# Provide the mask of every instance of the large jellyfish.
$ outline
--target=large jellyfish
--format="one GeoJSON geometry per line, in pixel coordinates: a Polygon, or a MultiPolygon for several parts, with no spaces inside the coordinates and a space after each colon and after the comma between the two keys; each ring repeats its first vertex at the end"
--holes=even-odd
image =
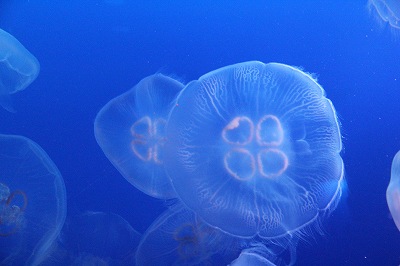
{"type": "Polygon", "coordinates": [[[10,95],[24,89],[35,80],[39,73],[40,68],[38,60],[15,38],[5,31],[0,29],[0,105],[5,109],[11,112],[15,111],[12,105],[10,95]]]}
{"type": "Polygon", "coordinates": [[[226,265],[240,254],[240,240],[227,235],[215,228],[209,226],[203,222],[192,212],[180,204],[173,206],[158,217],[145,233],[138,247],[136,254],[136,261],[137,265],[226,265]]]}
{"type": "Polygon", "coordinates": [[[164,172],[164,146],[166,141],[165,134],[165,130],[167,115],[177,94],[184,86],[177,81],[161,74],[155,74],[142,80],[133,88],[127,92],[115,98],[105,105],[98,114],[95,120],[95,136],[98,143],[107,157],[120,172],[130,183],[143,192],[151,196],[158,198],[172,198],[176,196],[169,179],[164,172]]]}
{"type": "Polygon", "coordinates": [[[390,212],[397,227],[399,231],[400,229],[400,150],[395,156],[392,163],[391,172],[391,178],[386,192],[386,196],[387,202],[390,212]]]}
{"type": "Polygon", "coordinates": [[[0,135],[0,261],[0,265],[38,265],[48,256],[50,248],[57,237],[63,225],[66,214],[66,193],[63,180],[57,168],[45,152],[35,142],[20,136],[0,135]]]}
{"type": "Polygon", "coordinates": [[[167,141],[165,149],[165,168],[180,199],[192,210],[209,224],[236,236],[250,237],[257,235],[263,238],[274,238],[295,232],[311,224],[322,213],[335,208],[340,197],[343,178],[343,163],[340,153],[342,146],[339,125],[332,102],[326,98],[324,90],[311,76],[293,67],[276,63],[265,64],[253,61],[228,66],[211,72],[188,84],[180,94],[170,114],[167,129],[167,141]]]}

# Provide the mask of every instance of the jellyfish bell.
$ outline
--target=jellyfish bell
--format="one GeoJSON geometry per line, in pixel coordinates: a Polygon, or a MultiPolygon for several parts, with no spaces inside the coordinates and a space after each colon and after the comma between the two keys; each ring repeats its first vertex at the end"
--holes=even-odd
{"type": "Polygon", "coordinates": [[[66,194],[64,182],[57,168],[45,152],[34,142],[24,137],[7,135],[0,135],[0,255],[0,265],[38,265],[48,256],[52,246],[62,227],[66,216],[66,194]]]}
{"type": "Polygon", "coordinates": [[[312,223],[321,213],[334,208],[340,195],[341,183],[343,179],[343,163],[340,153],[342,146],[339,124],[332,102],[326,98],[324,90],[311,76],[295,68],[283,64],[273,63],[266,64],[253,61],[229,66],[213,71],[188,84],[179,95],[176,104],[170,112],[166,133],[165,168],[180,199],[210,225],[236,236],[247,237],[258,235],[263,238],[273,238],[295,232],[312,223]]]}
{"type": "Polygon", "coordinates": [[[181,204],[172,206],[159,216],[145,232],[138,247],[136,254],[136,265],[226,265],[236,257],[240,253],[239,246],[241,240],[237,239],[225,234],[219,230],[209,226],[199,219],[196,215],[181,204]]]}
{"type": "Polygon", "coordinates": [[[397,152],[393,160],[391,168],[391,175],[390,182],[387,188],[386,195],[387,203],[392,217],[398,230],[400,231],[400,151],[398,152],[397,152]]]}
{"type": "Polygon", "coordinates": [[[228,266],[245,266],[249,265],[268,266],[274,266],[278,265],[273,261],[273,257],[272,259],[267,257],[268,252],[264,246],[263,248],[260,244],[258,247],[253,247],[242,250],[241,254],[228,266]]]}
{"type": "Polygon", "coordinates": [[[68,218],[58,240],[58,244],[43,265],[134,265],[135,252],[141,236],[126,220],[117,214],[91,211],[87,211],[82,214],[68,218]]]}
{"type": "Polygon", "coordinates": [[[391,32],[394,36],[397,41],[400,37],[400,2],[397,0],[368,0],[367,4],[367,8],[370,13],[375,19],[379,25],[383,28],[389,28],[391,32]]]}
{"type": "Polygon", "coordinates": [[[39,74],[40,68],[38,60],[13,36],[0,28],[0,105],[5,109],[11,112],[15,112],[11,100],[10,94],[23,90],[33,82],[39,74]]]}
{"type": "Polygon", "coordinates": [[[113,99],[102,108],[96,117],[94,128],[96,140],[107,157],[118,170],[130,183],[143,192],[153,197],[166,199],[176,197],[175,193],[164,171],[164,146],[166,141],[165,134],[168,113],[178,92],[183,88],[183,84],[171,78],[161,74],[156,74],[143,79],[133,88],[127,92],[113,99]]]}

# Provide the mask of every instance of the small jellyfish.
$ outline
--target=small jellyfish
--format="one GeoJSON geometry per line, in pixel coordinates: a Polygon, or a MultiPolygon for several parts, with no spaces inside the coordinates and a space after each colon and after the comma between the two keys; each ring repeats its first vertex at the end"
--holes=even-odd
{"type": "Polygon", "coordinates": [[[386,196],[387,202],[390,212],[397,227],[399,231],[400,229],[400,150],[395,156],[392,163],[391,170],[391,178],[386,192],[386,196]]]}
{"type": "Polygon", "coordinates": [[[102,108],[95,119],[95,137],[100,147],[111,162],[130,183],[143,192],[151,196],[158,198],[172,198],[176,196],[169,179],[164,172],[164,146],[166,141],[165,134],[168,113],[178,92],[183,89],[183,85],[177,81],[161,74],[155,74],[142,80],[133,88],[127,92],[113,99],[102,108]]]}
{"type": "Polygon", "coordinates": [[[0,265],[38,265],[49,255],[49,251],[54,241],[57,237],[64,223],[66,212],[66,194],[64,182],[57,168],[45,152],[35,142],[20,136],[0,135],[0,261],[0,265]]]}
{"type": "Polygon", "coordinates": [[[0,105],[8,111],[15,112],[15,111],[12,105],[10,94],[12,94],[25,89],[30,84],[35,80],[39,73],[40,67],[38,60],[14,37],[5,31],[0,29],[0,105]]]}
{"type": "Polygon", "coordinates": [[[290,266],[295,265],[296,261],[296,250],[297,246],[298,238],[294,239],[286,239],[283,241],[278,241],[277,243],[275,239],[271,241],[270,239],[263,242],[249,242],[249,245],[245,246],[238,257],[233,261],[231,262],[231,266],[259,265],[272,266],[279,265],[283,265],[290,266]],[[287,245],[281,245],[286,242],[287,245]]]}
{"type": "Polygon", "coordinates": [[[141,236],[127,221],[117,214],[100,212],[88,211],[80,215],[67,219],[64,227],[60,235],[57,248],[54,248],[52,253],[43,265],[134,265],[136,247],[138,246],[141,236]]]}
{"type": "Polygon", "coordinates": [[[342,147],[340,129],[335,110],[330,100],[326,98],[323,88],[309,75],[293,67],[276,63],[266,64],[254,61],[228,66],[211,72],[188,84],[180,94],[170,114],[167,127],[167,141],[165,147],[165,168],[180,199],[193,211],[209,224],[235,236],[250,237],[257,235],[264,238],[276,237],[300,230],[318,218],[321,213],[335,208],[341,193],[341,184],[343,180],[343,163],[340,153],[342,147]]]}
{"type": "Polygon", "coordinates": [[[159,216],[147,230],[144,235],[138,247],[136,254],[136,265],[226,265],[235,258],[241,253],[239,247],[242,240],[234,238],[223,233],[219,230],[209,226],[197,218],[195,214],[181,205],[181,204],[172,207],[159,216]]]}
{"type": "Polygon", "coordinates": [[[263,251],[260,252],[258,247],[256,248],[249,248],[242,251],[237,259],[233,260],[230,266],[247,266],[251,265],[264,266],[274,266],[278,265],[276,264],[272,261],[264,256],[263,251]]]}

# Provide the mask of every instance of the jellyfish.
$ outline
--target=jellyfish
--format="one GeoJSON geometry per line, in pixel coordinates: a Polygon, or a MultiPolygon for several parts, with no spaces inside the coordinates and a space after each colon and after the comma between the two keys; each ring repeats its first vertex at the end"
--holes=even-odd
{"type": "Polygon", "coordinates": [[[0,265],[38,265],[48,256],[50,248],[57,237],[63,225],[66,214],[66,192],[63,180],[57,168],[45,152],[34,142],[24,137],[8,135],[0,135],[0,253],[0,265]]]}
{"type": "Polygon", "coordinates": [[[39,73],[40,67],[38,60],[15,38],[5,31],[0,29],[0,105],[8,111],[15,112],[11,100],[10,94],[12,94],[25,89],[30,84],[35,80],[39,73]]]}
{"type": "Polygon", "coordinates": [[[178,203],[177,205],[172,206],[157,218],[144,234],[136,252],[136,265],[226,265],[240,254],[240,239],[236,239],[226,234],[215,228],[209,226],[197,218],[196,214],[192,212],[182,205],[178,203]]]}
{"type": "Polygon", "coordinates": [[[268,240],[289,234],[293,234],[311,225],[323,213],[333,210],[336,206],[341,194],[341,184],[344,178],[343,162],[340,154],[342,147],[340,129],[335,110],[330,100],[325,97],[325,92],[312,76],[296,68],[278,63],[265,63],[253,61],[228,66],[211,72],[188,84],[179,95],[173,108],[170,113],[166,131],[167,141],[165,145],[165,169],[179,198],[183,201],[185,205],[211,226],[216,227],[229,234],[240,237],[251,237],[258,236],[268,240]]]}
{"type": "Polygon", "coordinates": [[[109,160],[130,183],[143,192],[153,197],[166,199],[175,197],[175,193],[164,171],[164,146],[166,141],[165,134],[165,129],[167,121],[167,115],[177,94],[183,87],[182,83],[161,74],[155,74],[142,80],[133,88],[127,92],[115,98],[108,103],[101,109],[96,118],[94,128],[96,140],[109,160]]]}
{"type": "Polygon", "coordinates": [[[369,12],[376,20],[378,25],[385,29],[388,28],[396,40],[400,37],[400,2],[397,0],[368,0],[367,7],[369,12]]]}
{"type": "Polygon", "coordinates": [[[265,266],[274,266],[278,265],[276,264],[264,256],[262,251],[258,250],[258,248],[250,248],[242,251],[237,259],[233,260],[230,266],[246,266],[250,265],[265,266]]]}
{"type": "Polygon", "coordinates": [[[287,239],[284,241],[269,240],[267,241],[252,241],[248,243],[248,245],[244,246],[238,257],[228,265],[234,266],[249,265],[263,265],[268,266],[283,265],[290,266],[295,265],[296,261],[296,251],[298,238],[293,239],[287,239]],[[281,245],[286,241],[287,245],[281,245]]]}
{"type": "Polygon", "coordinates": [[[59,238],[58,244],[47,261],[42,265],[134,265],[135,257],[135,252],[140,240],[141,234],[136,231],[126,220],[117,214],[91,211],[88,211],[80,215],[75,216],[67,220],[59,238]]]}
{"type": "Polygon", "coordinates": [[[387,189],[386,194],[387,203],[391,214],[395,223],[396,227],[400,230],[400,150],[395,156],[392,163],[391,170],[391,175],[390,182],[387,189]]]}

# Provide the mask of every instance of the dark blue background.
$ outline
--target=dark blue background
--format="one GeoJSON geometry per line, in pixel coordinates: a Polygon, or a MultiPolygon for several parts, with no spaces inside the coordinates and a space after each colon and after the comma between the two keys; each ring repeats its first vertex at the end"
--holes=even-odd
{"type": "Polygon", "coordinates": [[[139,1],[71,1],[39,0],[21,1],[1,0],[0,5],[0,27],[16,37],[41,63],[41,71],[36,81],[24,91],[13,96],[17,113],[12,114],[0,109],[0,133],[24,135],[41,145],[58,167],[64,178],[68,194],[68,216],[87,210],[115,212],[127,219],[137,230],[143,232],[164,208],[162,201],[145,196],[128,183],[108,161],[94,139],[93,122],[98,110],[112,98],[126,91],[143,78],[156,72],[161,72],[187,82],[219,67],[248,60],[259,60],[265,62],[278,62],[301,67],[306,71],[316,73],[319,81],[336,107],[342,126],[344,149],[343,156],[348,184],[348,194],[329,218],[323,222],[325,235],[306,237],[298,246],[298,265],[400,265],[400,235],[391,218],[386,204],[385,193],[390,177],[391,159],[400,147],[400,37],[368,10],[364,0],[339,0],[209,1],[185,1],[181,0],[139,1]]]}

